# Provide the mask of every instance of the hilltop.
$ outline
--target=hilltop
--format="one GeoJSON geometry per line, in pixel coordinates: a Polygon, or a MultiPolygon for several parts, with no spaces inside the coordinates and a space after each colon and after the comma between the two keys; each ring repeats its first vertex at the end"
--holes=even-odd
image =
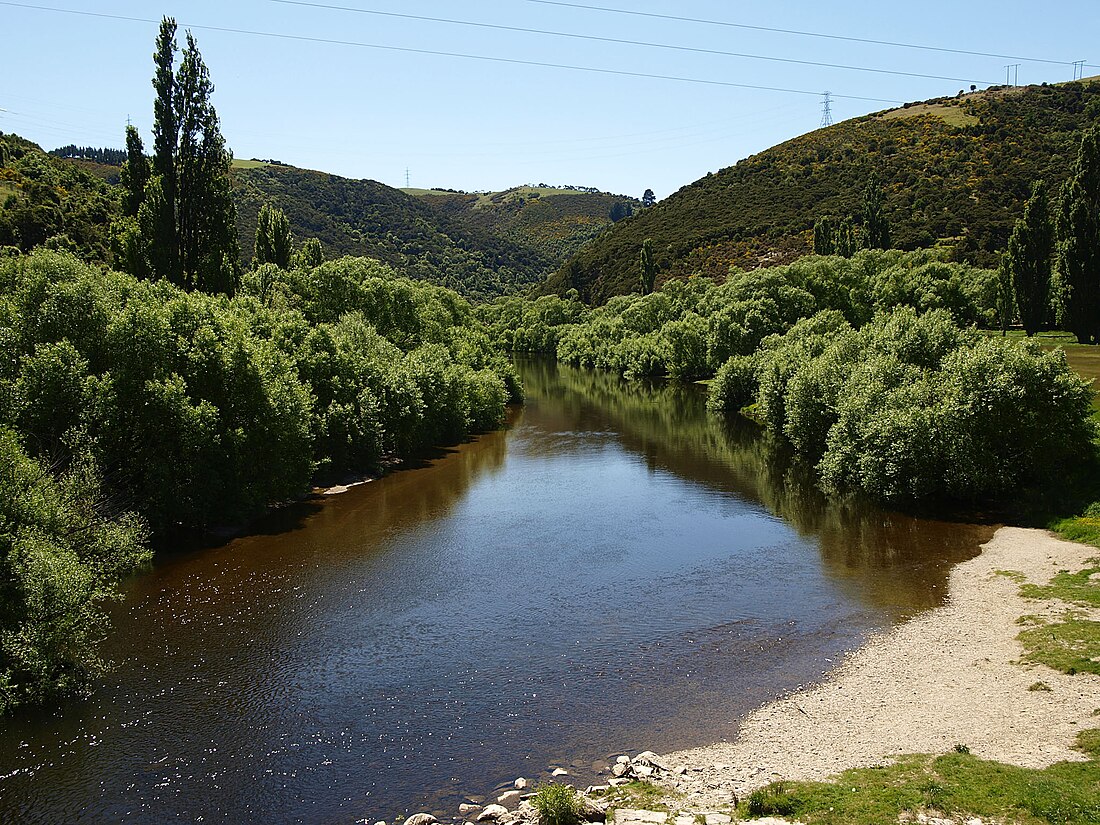
{"type": "Polygon", "coordinates": [[[562,294],[574,287],[586,301],[597,303],[637,289],[639,252],[644,238],[653,238],[660,281],[698,273],[722,279],[732,266],[750,268],[789,262],[811,251],[814,220],[824,215],[858,217],[865,182],[876,171],[884,184],[885,211],[896,247],[908,249],[938,245],[950,247],[958,259],[986,267],[995,263],[1035,178],[1056,186],[1064,180],[1076,151],[1080,130],[1100,118],[1100,77],[1081,81],[1053,86],[1004,87],[921,102],[856,118],[794,138],[696,181],[651,208],[622,221],[577,252],[539,288],[541,292],[562,294]]]}

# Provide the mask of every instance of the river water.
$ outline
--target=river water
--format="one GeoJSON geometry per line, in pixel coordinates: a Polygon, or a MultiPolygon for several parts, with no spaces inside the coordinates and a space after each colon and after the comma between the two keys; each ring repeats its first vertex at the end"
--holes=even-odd
{"type": "Polygon", "coordinates": [[[559,765],[584,784],[616,753],[680,748],[735,737],[739,718],[762,702],[820,677],[869,634],[940,602],[950,566],[975,554],[991,528],[917,519],[867,507],[829,503],[782,463],[750,427],[731,428],[707,416],[699,388],[640,384],[535,360],[519,362],[529,401],[505,430],[482,436],[375,482],[285,509],[225,546],[172,555],[129,583],[105,652],[117,665],[86,699],[0,721],[0,822],[55,823],[348,823],[388,819],[421,808],[453,816],[458,803],[524,776],[537,780],[559,765]]]}

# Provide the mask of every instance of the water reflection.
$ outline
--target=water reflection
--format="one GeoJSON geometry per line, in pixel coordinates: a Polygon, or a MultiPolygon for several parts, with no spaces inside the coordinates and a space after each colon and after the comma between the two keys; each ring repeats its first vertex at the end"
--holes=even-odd
{"type": "Polygon", "coordinates": [[[767,699],[817,677],[866,634],[939,600],[950,564],[973,553],[989,529],[926,521],[825,499],[750,429],[722,426],[705,415],[701,393],[690,387],[624,384],[616,378],[533,361],[520,364],[530,401],[507,429],[448,450],[414,468],[272,517],[252,535],[216,548],[171,556],[131,583],[107,652],[120,664],[87,701],[6,720],[0,730],[0,822],[76,821],[343,822],[389,818],[408,805],[452,812],[463,795],[522,774],[538,778],[551,764],[568,766],[581,783],[610,751],[677,748],[733,736],[740,716],[767,699]]]}

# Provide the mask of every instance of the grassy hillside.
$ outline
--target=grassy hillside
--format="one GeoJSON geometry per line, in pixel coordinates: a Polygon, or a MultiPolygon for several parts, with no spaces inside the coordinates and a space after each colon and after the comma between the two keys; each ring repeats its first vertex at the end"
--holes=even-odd
{"type": "Polygon", "coordinates": [[[472,230],[529,248],[552,261],[554,268],[576,252],[580,247],[612,225],[612,210],[616,204],[630,210],[638,210],[640,205],[636,198],[572,187],[520,186],[499,192],[473,193],[418,189],[403,190],[420,198],[438,213],[472,230]]]}
{"type": "Polygon", "coordinates": [[[661,281],[698,272],[721,279],[733,265],[745,268],[785,263],[811,251],[813,221],[823,215],[859,217],[864,183],[874,170],[884,182],[885,210],[896,246],[906,249],[942,244],[952,246],[960,259],[983,266],[993,265],[1036,178],[1057,186],[1065,178],[1077,150],[1080,129],[1100,118],[1100,77],[1068,84],[998,89],[924,102],[851,120],[792,139],[692,183],[655,206],[621,222],[583,248],[539,288],[546,294],[576,288],[585,299],[597,303],[637,289],[639,251],[644,238],[653,238],[661,281]]]}

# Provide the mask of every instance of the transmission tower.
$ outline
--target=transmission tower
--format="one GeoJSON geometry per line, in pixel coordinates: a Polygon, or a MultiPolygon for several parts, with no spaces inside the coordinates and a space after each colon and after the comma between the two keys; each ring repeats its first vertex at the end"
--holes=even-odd
{"type": "Polygon", "coordinates": [[[1006,86],[1014,87],[1018,85],[1018,70],[1021,64],[1017,63],[1018,64],[1009,64],[1005,66],[1006,70],[1006,86]]]}
{"type": "Polygon", "coordinates": [[[1084,60],[1073,61],[1074,71],[1074,81],[1079,80],[1083,78],[1085,62],[1084,60]]]}
{"type": "Polygon", "coordinates": [[[407,167],[405,171],[406,183],[406,188],[410,188],[410,177],[409,173],[410,171],[408,167],[407,167]]]}
{"type": "Polygon", "coordinates": [[[821,127],[829,127],[833,123],[831,111],[831,104],[830,91],[823,92],[822,110],[821,127]]]}

